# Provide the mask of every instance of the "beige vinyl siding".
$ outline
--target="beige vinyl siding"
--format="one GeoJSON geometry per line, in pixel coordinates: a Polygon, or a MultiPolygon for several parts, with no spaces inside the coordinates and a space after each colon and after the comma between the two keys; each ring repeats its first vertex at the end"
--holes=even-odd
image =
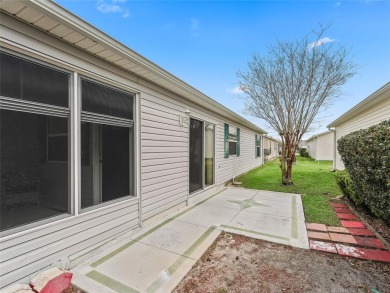
{"type": "MultiPolygon", "coordinates": [[[[390,119],[390,97],[381,102],[366,110],[360,113],[356,116],[341,124],[336,127],[336,142],[342,137],[354,131],[367,128],[374,125],[378,124],[385,120],[390,119]]],[[[342,171],[345,167],[337,150],[336,157],[335,168],[342,171]]]]}
{"type": "Polygon", "coordinates": [[[334,146],[334,136],[333,132],[327,132],[329,133],[321,134],[308,141],[308,150],[309,154],[313,159],[318,160],[333,160],[334,152],[333,148],[334,146]]]}
{"type": "Polygon", "coordinates": [[[317,157],[317,139],[315,138],[313,139],[309,141],[308,140],[308,145],[307,149],[310,157],[314,159],[318,158],[317,157]]]}
{"type": "Polygon", "coordinates": [[[333,132],[332,132],[324,134],[318,137],[317,138],[317,150],[316,159],[319,160],[333,160],[333,152],[334,140],[334,136],[333,132]]]}
{"type": "Polygon", "coordinates": [[[271,154],[266,157],[267,160],[271,160],[279,156],[278,149],[279,151],[279,142],[275,141],[275,140],[268,137],[264,137],[263,139],[264,145],[264,149],[269,149],[271,152],[271,154]]]}

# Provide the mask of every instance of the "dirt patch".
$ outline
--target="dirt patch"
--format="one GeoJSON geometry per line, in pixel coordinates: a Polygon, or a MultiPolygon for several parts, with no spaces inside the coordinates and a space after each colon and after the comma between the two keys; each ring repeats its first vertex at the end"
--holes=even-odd
{"type": "Polygon", "coordinates": [[[70,286],[66,289],[61,292],[63,293],[86,293],[86,292],[80,289],[75,286],[72,285],[70,286]]]}
{"type": "Polygon", "coordinates": [[[177,287],[174,292],[298,292],[371,292],[375,288],[382,293],[390,291],[390,265],[382,263],[361,260],[310,250],[306,250],[232,234],[231,238],[223,232],[177,287]]]}

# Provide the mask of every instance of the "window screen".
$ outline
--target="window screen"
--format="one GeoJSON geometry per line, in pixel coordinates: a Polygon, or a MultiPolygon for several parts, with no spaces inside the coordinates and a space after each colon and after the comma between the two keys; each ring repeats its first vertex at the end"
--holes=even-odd
{"type": "Polygon", "coordinates": [[[134,95],[117,90],[113,89],[109,87],[86,80],[82,79],[81,81],[82,93],[82,110],[85,111],[96,113],[133,120],[133,103],[134,95]]]}
{"type": "Polygon", "coordinates": [[[0,95],[11,98],[26,100],[41,103],[64,107],[69,107],[69,75],[66,73],[26,60],[1,52],[0,55],[0,78],[1,82],[0,87],[0,95]]]}

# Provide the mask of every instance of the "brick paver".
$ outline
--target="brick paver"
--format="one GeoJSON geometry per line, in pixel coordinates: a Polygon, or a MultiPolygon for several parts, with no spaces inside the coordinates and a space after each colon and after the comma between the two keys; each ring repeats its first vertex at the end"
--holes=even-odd
{"type": "Polygon", "coordinates": [[[358,245],[369,247],[382,249],[386,249],[386,248],[382,242],[378,239],[374,238],[370,238],[364,237],[354,236],[354,238],[356,241],[358,245]]]}
{"type": "Polygon", "coordinates": [[[322,224],[310,223],[306,223],[308,233],[310,249],[333,253],[337,253],[341,255],[376,261],[389,262],[390,264],[390,251],[386,250],[385,246],[380,240],[376,238],[374,233],[365,227],[364,223],[358,221],[352,210],[350,210],[346,204],[338,204],[330,203],[336,213],[343,227],[328,227],[322,224]]]}
{"type": "Polygon", "coordinates": [[[330,203],[332,204],[330,205],[334,208],[347,208],[349,207],[345,204],[330,203]]]}
{"type": "Polygon", "coordinates": [[[348,220],[355,220],[357,219],[355,215],[353,214],[352,214],[336,213],[336,214],[339,219],[348,220]]]}
{"type": "Polygon", "coordinates": [[[348,208],[334,208],[335,212],[338,213],[346,213],[353,214],[353,212],[348,208]]]}
{"type": "Polygon", "coordinates": [[[315,240],[311,240],[309,241],[310,249],[322,251],[333,253],[336,253],[337,255],[337,250],[335,246],[335,244],[327,242],[319,241],[315,240]]]}
{"type": "Polygon", "coordinates": [[[306,223],[306,226],[308,230],[312,230],[319,231],[327,232],[327,230],[326,225],[322,224],[312,223],[306,223]]]}
{"type": "Polygon", "coordinates": [[[375,234],[371,231],[367,229],[355,228],[347,228],[350,234],[354,235],[363,236],[375,236],[375,234]]]}
{"type": "Polygon", "coordinates": [[[329,235],[332,241],[335,242],[346,243],[353,244],[357,244],[357,242],[353,236],[351,235],[335,233],[329,233],[329,235]]]}
{"type": "Polygon", "coordinates": [[[311,239],[324,240],[329,240],[327,241],[331,240],[331,239],[328,233],[321,232],[317,232],[310,231],[306,232],[308,233],[308,237],[311,239]]]}
{"type": "Polygon", "coordinates": [[[349,234],[350,234],[349,230],[347,228],[341,227],[327,227],[328,232],[340,233],[349,234]]]}
{"type": "Polygon", "coordinates": [[[341,220],[341,223],[343,227],[350,228],[365,228],[365,226],[362,222],[358,221],[347,221],[341,220]]]}

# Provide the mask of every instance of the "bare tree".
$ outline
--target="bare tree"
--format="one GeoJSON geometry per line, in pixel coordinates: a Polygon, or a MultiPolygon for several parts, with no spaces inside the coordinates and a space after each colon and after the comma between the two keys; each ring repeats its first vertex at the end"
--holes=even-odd
{"type": "Polygon", "coordinates": [[[319,32],[313,32],[315,41],[308,41],[312,35],[308,35],[301,40],[293,42],[284,42],[278,41],[276,45],[269,48],[268,56],[263,57],[256,53],[248,63],[248,71],[236,73],[240,79],[240,89],[246,94],[245,113],[265,120],[280,135],[282,142],[280,157],[282,176],[282,183],[288,185],[292,184],[292,168],[297,148],[302,137],[308,130],[320,109],[330,104],[341,92],[341,88],[356,72],[356,66],[349,58],[349,51],[324,35],[328,27],[320,26],[319,32]]]}

